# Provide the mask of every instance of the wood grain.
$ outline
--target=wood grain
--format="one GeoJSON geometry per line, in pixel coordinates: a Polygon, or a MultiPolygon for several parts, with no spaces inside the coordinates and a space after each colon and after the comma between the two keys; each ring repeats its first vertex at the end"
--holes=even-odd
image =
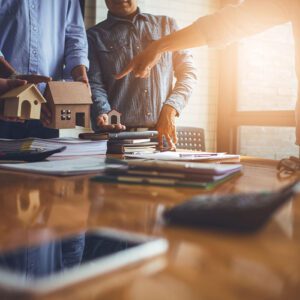
{"type": "MultiPolygon", "coordinates": [[[[167,254],[117,271],[105,276],[101,276],[65,289],[44,297],[38,296],[37,299],[115,299],[119,300],[136,299],[150,300],[181,299],[241,299],[245,300],[262,299],[300,299],[300,199],[295,199],[281,208],[261,231],[250,235],[235,234],[203,229],[194,230],[176,227],[165,227],[161,222],[159,216],[164,207],[170,207],[200,193],[220,194],[277,189],[290,182],[278,180],[274,162],[251,159],[243,159],[244,171],[242,176],[226,183],[209,192],[197,189],[115,184],[92,183],[87,176],[64,178],[41,176],[1,171],[0,176],[1,187],[0,192],[1,209],[0,214],[0,251],[10,250],[23,245],[33,245],[42,241],[54,240],[59,237],[96,227],[108,227],[164,237],[169,241],[170,246],[167,254]]],[[[0,299],[8,297],[0,292],[0,299]]]]}

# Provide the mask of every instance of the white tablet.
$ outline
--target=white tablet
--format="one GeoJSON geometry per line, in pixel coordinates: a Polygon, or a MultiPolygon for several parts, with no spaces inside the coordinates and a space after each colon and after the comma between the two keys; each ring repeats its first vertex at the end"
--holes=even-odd
{"type": "Polygon", "coordinates": [[[161,238],[157,238],[120,231],[105,228],[84,232],[58,240],[29,247],[20,248],[12,251],[0,253],[0,289],[4,292],[23,293],[47,293],[95,276],[109,272],[125,266],[132,263],[164,253],[168,249],[168,244],[166,240],[161,238]]]}

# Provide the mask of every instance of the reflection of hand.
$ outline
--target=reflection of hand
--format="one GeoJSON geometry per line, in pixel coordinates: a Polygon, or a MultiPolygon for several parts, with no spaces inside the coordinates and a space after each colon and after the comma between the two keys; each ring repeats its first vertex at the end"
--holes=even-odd
{"type": "Polygon", "coordinates": [[[42,83],[46,83],[52,80],[52,78],[50,77],[40,75],[32,74],[27,74],[29,75],[23,74],[12,75],[16,79],[25,80],[29,83],[36,84],[42,83]]]}
{"type": "Polygon", "coordinates": [[[150,76],[150,72],[152,67],[155,66],[161,57],[161,54],[156,51],[157,49],[155,42],[153,42],[142,52],[132,59],[132,60],[123,71],[115,76],[116,79],[120,79],[124,77],[131,72],[133,72],[135,76],[136,77],[145,78],[150,76]]]}
{"type": "Polygon", "coordinates": [[[41,111],[41,121],[43,125],[47,127],[48,126],[51,124],[52,118],[52,114],[47,104],[42,104],[41,111]]]}
{"type": "Polygon", "coordinates": [[[106,114],[100,114],[97,119],[97,126],[98,126],[100,131],[107,132],[118,132],[126,130],[126,128],[124,125],[120,124],[113,124],[109,125],[108,122],[108,115],[106,114]]]}
{"type": "Polygon", "coordinates": [[[175,118],[177,114],[177,112],[172,106],[168,105],[164,105],[161,111],[158,122],[157,123],[156,128],[158,132],[158,139],[159,147],[162,151],[163,147],[163,136],[165,136],[165,138],[168,144],[168,150],[174,150],[176,149],[177,137],[176,131],[175,118]]]}
{"type": "MultiPolygon", "coordinates": [[[[5,79],[0,78],[0,94],[2,94],[12,89],[26,84],[27,82],[23,80],[5,79]]],[[[18,122],[22,122],[24,121],[16,117],[7,117],[1,116],[0,119],[6,121],[13,121],[18,122]]]]}

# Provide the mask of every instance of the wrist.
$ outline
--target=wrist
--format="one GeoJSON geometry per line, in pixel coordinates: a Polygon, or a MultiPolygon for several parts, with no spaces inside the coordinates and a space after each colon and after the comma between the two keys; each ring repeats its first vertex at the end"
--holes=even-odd
{"type": "Polygon", "coordinates": [[[155,51],[158,53],[156,54],[161,54],[168,51],[169,49],[168,43],[169,44],[167,39],[166,37],[159,40],[156,40],[154,43],[155,51]]]}
{"type": "Polygon", "coordinates": [[[80,76],[74,77],[73,78],[74,81],[79,82],[86,81],[87,77],[88,76],[81,75],[80,76]]]}
{"type": "Polygon", "coordinates": [[[171,115],[175,117],[179,115],[179,114],[176,109],[172,106],[168,104],[164,104],[163,109],[164,110],[170,114],[171,115]]]}

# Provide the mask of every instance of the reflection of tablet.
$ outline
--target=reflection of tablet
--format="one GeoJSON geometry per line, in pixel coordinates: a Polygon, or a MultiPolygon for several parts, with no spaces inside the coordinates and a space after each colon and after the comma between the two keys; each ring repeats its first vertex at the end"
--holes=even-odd
{"type": "Polygon", "coordinates": [[[146,236],[133,234],[109,229],[98,229],[67,237],[63,239],[26,248],[21,248],[4,253],[0,253],[0,283],[1,289],[17,292],[42,293],[46,293],[89,278],[98,275],[102,274],[141,260],[161,254],[167,250],[167,241],[160,238],[151,238],[146,236]]]}

